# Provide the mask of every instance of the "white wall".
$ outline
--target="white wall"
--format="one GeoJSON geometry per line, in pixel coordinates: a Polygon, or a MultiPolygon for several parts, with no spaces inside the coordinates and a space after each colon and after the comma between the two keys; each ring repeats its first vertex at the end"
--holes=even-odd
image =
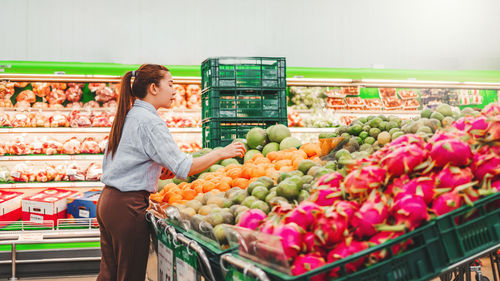
{"type": "Polygon", "coordinates": [[[137,63],[152,62],[166,64],[199,64],[205,57],[226,55],[245,56],[285,56],[289,66],[336,67],[370,67],[381,64],[386,68],[455,70],[462,69],[481,70],[500,69],[500,1],[496,0],[342,0],[310,0],[180,0],[176,1],[156,0],[125,0],[117,1],[95,0],[0,0],[0,60],[29,60],[137,63]]]}

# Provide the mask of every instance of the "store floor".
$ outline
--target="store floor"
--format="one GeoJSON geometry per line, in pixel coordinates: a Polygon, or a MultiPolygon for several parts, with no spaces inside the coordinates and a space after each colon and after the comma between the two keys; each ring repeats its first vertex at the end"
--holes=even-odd
{"type": "MultiPolygon", "coordinates": [[[[97,276],[95,275],[88,275],[90,276],[74,277],[58,277],[36,278],[23,278],[19,280],[40,281],[54,280],[57,281],[95,281],[97,276]]],[[[482,271],[483,276],[484,276],[488,277],[490,281],[494,280],[493,278],[492,271],[489,258],[485,258],[481,259],[483,264],[482,271]]],[[[432,281],[440,281],[439,277],[431,280],[432,281]]],[[[475,275],[473,275],[472,278],[475,279],[475,275]]]]}

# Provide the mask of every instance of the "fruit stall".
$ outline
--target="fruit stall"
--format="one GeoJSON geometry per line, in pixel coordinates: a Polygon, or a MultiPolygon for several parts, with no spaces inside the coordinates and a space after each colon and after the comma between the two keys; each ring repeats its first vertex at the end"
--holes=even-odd
{"type": "MultiPolygon", "coordinates": [[[[439,277],[444,281],[471,274],[471,266],[477,258],[488,256],[496,277],[500,278],[500,109],[499,102],[500,76],[497,72],[381,71],[370,69],[323,69],[287,67],[285,58],[208,58],[197,66],[168,66],[174,77],[176,94],[173,108],[158,111],[182,151],[198,157],[235,141],[245,143],[247,150],[245,157],[225,159],[199,174],[185,179],[159,179],[157,193],[151,194],[147,218],[153,235],[147,277],[151,280],[426,280],[439,277]]],[[[102,158],[116,109],[121,75],[138,65],[0,61],[0,188],[2,211],[0,234],[0,276],[10,278],[83,272],[96,273],[99,269],[99,230],[95,217],[95,207],[101,188],[102,158]]]]}

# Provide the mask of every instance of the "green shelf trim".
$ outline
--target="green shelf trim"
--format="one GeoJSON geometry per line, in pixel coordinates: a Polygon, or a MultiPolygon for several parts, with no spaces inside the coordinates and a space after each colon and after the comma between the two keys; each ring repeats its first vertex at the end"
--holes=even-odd
{"type": "MultiPolygon", "coordinates": [[[[302,67],[287,67],[287,77],[290,78],[296,77],[326,79],[351,79],[355,80],[370,79],[403,80],[414,79],[426,81],[446,81],[469,82],[500,82],[500,70],[487,71],[475,70],[463,70],[449,71],[427,70],[385,69],[357,68],[324,68],[302,67]]],[[[127,71],[135,70],[140,66],[136,64],[100,63],[70,62],[54,62],[32,61],[0,61],[0,65],[5,66],[9,65],[12,67],[4,69],[4,73],[15,74],[54,74],[55,72],[62,71],[69,75],[122,75],[127,71]]],[[[200,65],[166,65],[172,72],[174,76],[185,77],[200,77],[200,65]]]]}
{"type": "MultiPolygon", "coordinates": [[[[96,248],[100,247],[100,242],[82,242],[78,243],[54,243],[32,244],[20,244],[16,245],[16,250],[20,251],[37,250],[47,250],[60,249],[83,248],[96,248]]],[[[0,252],[8,252],[12,251],[12,245],[0,245],[0,252]]]]}

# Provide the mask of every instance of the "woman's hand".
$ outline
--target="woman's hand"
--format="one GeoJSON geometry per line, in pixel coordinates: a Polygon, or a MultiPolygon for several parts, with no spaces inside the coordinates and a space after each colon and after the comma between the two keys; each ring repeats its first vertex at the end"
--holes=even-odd
{"type": "Polygon", "coordinates": [[[234,142],[221,149],[218,151],[221,158],[222,159],[232,158],[235,157],[239,157],[243,158],[246,152],[245,145],[239,142],[234,142]]]}

